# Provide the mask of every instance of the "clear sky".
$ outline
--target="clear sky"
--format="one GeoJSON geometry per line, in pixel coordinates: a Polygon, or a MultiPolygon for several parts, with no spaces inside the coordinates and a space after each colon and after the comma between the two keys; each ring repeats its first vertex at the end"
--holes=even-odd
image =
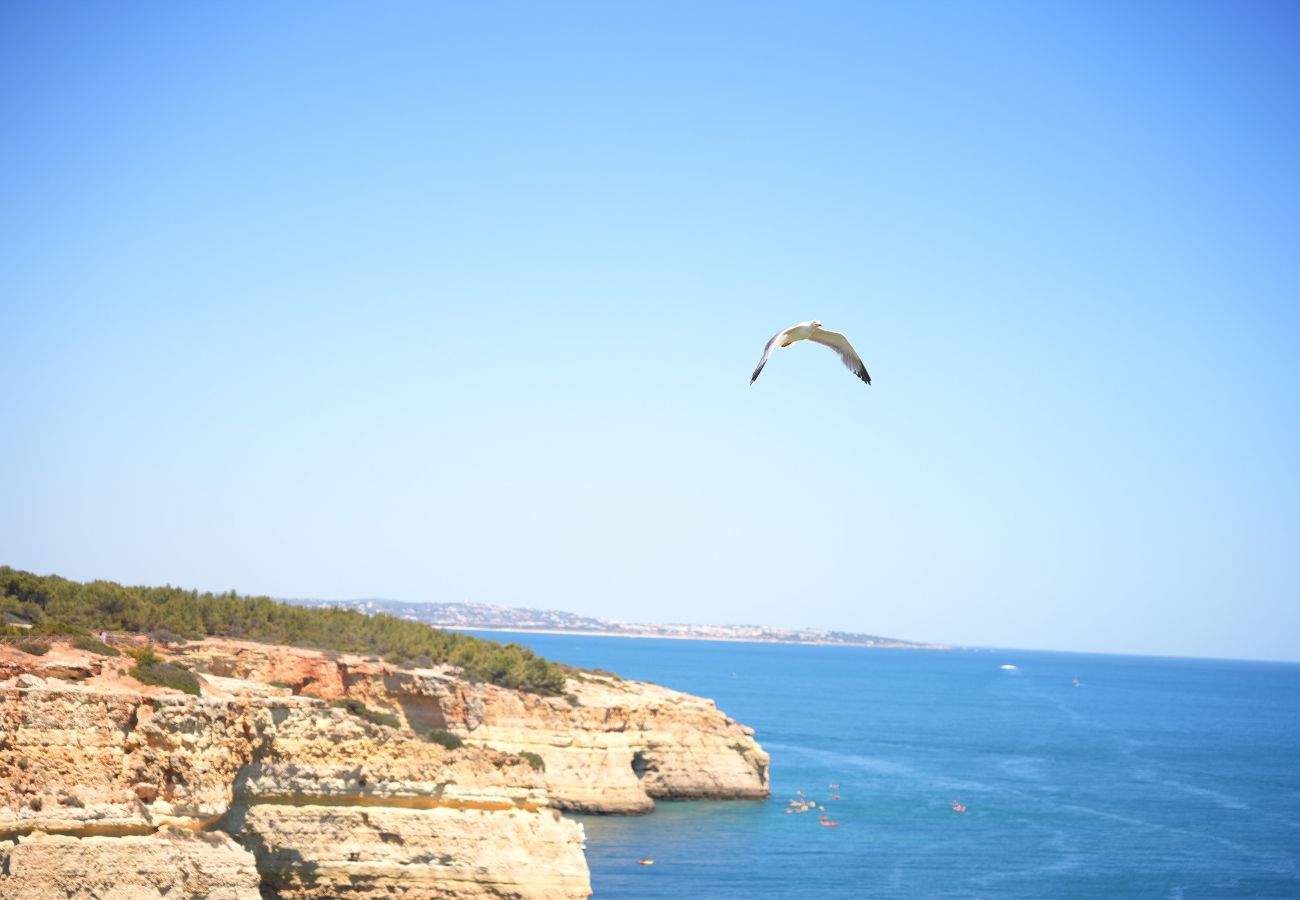
{"type": "Polygon", "coordinates": [[[951,643],[1300,660],[1300,6],[1294,3],[100,3],[14,2],[0,6],[0,402],[0,562],[44,573],[286,596],[492,602],[645,620],[833,627],[951,643]],[[849,334],[876,383],[861,385],[825,349],[805,344],[777,353],[753,388],[747,378],[772,332],[809,317],[849,334]]]}

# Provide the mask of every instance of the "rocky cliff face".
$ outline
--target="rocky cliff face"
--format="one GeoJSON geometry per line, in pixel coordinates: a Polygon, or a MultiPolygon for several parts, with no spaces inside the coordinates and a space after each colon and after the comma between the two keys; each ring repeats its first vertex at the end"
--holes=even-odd
{"type": "Polygon", "coordinates": [[[76,684],[26,673],[0,685],[0,835],[15,841],[0,848],[0,896],[42,898],[175,896],[260,898],[262,889],[273,895],[397,894],[412,897],[584,898],[591,894],[580,828],[551,808],[531,766],[519,757],[478,747],[453,750],[368,722],[311,698],[269,695],[259,686],[245,693],[233,678],[210,682],[212,696],[192,697],[165,690],[132,687],[113,672],[76,684]]]}
{"type": "Polygon", "coordinates": [[[545,763],[537,784],[545,788],[553,806],[571,811],[632,814],[652,811],[655,799],[761,799],[768,796],[768,756],[753,738],[753,731],[719,712],[712,701],[647,683],[626,681],[610,676],[575,671],[568,680],[564,697],[545,697],[463,680],[450,668],[406,670],[351,656],[333,660],[313,651],[288,651],[247,643],[209,642],[195,645],[184,654],[200,671],[262,682],[287,683],[294,692],[333,699],[349,697],[392,713],[418,735],[433,729],[448,730],[471,744],[512,753],[533,752],[545,763]]]}
{"type": "Polygon", "coordinates": [[[51,898],[131,900],[144,897],[203,897],[218,900],[257,900],[260,880],[253,856],[222,832],[193,832],[168,828],[146,836],[80,837],[33,832],[0,849],[0,895],[15,900],[47,900],[51,898]]]}
{"type": "Polygon", "coordinates": [[[746,728],[725,717],[708,701],[649,685],[575,672],[565,697],[547,698],[465,681],[450,669],[402,670],[373,660],[245,643],[207,641],[175,654],[203,675],[201,698],[139,684],[123,674],[131,661],[97,657],[62,646],[41,658],[0,646],[0,839],[0,897],[244,897],[354,894],[417,897],[581,898],[591,893],[580,825],[561,817],[557,809],[628,813],[652,810],[654,797],[757,798],[767,796],[767,758],[746,728]],[[397,716],[399,728],[374,724],[326,701],[350,698],[397,716]],[[421,737],[433,729],[461,736],[467,745],[453,751],[421,737]]]}

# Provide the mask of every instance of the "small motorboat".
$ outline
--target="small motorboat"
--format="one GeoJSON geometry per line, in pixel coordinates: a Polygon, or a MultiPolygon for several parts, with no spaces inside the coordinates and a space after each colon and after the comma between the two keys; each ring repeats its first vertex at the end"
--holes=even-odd
{"type": "Polygon", "coordinates": [[[651,858],[644,858],[638,860],[638,864],[643,866],[647,866],[654,865],[655,861],[651,858]]]}

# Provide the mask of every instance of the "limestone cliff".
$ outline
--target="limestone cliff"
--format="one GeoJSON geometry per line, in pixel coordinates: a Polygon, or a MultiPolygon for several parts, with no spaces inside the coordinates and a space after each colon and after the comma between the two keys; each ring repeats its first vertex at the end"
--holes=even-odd
{"type": "Polygon", "coordinates": [[[581,898],[590,894],[581,827],[556,810],[647,813],[657,798],[760,798],[768,795],[767,757],[747,729],[723,715],[707,700],[652,685],[574,671],[562,697],[544,697],[467,681],[450,668],[403,670],[373,659],[229,641],[203,641],[178,650],[172,656],[201,673],[202,697],[140,684],[124,674],[131,660],[101,658],[60,644],[44,658],[0,646],[0,846],[0,897],[238,897],[358,894],[440,897],[581,898]],[[345,697],[397,716],[397,728],[374,723],[328,703],[345,697]],[[452,750],[424,738],[432,730],[458,735],[466,746],[452,750]]]}
{"type": "Polygon", "coordinates": [[[712,701],[647,683],[621,680],[614,676],[573,671],[562,697],[546,697],[464,680],[450,667],[408,670],[357,657],[330,658],[313,651],[289,650],[248,643],[210,641],[193,645],[182,653],[199,671],[248,680],[287,684],[297,693],[333,699],[349,697],[390,712],[412,731],[446,730],[475,745],[516,753],[526,751],[539,755],[545,766],[537,781],[558,809],[599,813],[642,813],[652,811],[655,799],[761,799],[768,796],[768,756],[753,738],[753,731],[721,713],[712,701]]]}
{"type": "Polygon", "coordinates": [[[452,751],[391,728],[374,725],[316,699],[267,694],[264,688],[227,680],[204,686],[213,696],[195,697],[130,685],[109,662],[110,671],[77,683],[25,673],[0,684],[0,838],[0,897],[257,897],[372,893],[420,897],[584,898],[591,894],[580,827],[551,808],[528,763],[516,756],[476,747],[452,751]]]}
{"type": "Polygon", "coordinates": [[[51,898],[127,900],[144,897],[202,897],[217,900],[258,900],[260,879],[253,857],[223,832],[192,832],[167,828],[149,836],[77,837],[36,832],[0,849],[0,896],[17,900],[47,900],[51,898]]]}

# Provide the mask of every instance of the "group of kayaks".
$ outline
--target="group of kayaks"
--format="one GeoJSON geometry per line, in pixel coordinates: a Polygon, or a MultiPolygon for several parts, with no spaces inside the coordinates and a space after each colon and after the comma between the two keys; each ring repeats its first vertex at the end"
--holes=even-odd
{"type": "MultiPolygon", "coordinates": [[[[785,811],[786,814],[804,813],[814,809],[819,812],[819,824],[823,827],[838,827],[840,823],[830,819],[826,812],[826,806],[817,803],[814,799],[806,797],[802,791],[797,791],[797,797],[789,801],[789,804],[785,811]]],[[[831,800],[841,800],[839,793],[835,792],[830,795],[831,800]]],[[[838,784],[833,784],[829,786],[832,791],[838,791],[838,784]]]]}
{"type": "MultiPolygon", "coordinates": [[[[801,791],[796,791],[797,797],[790,800],[785,812],[787,815],[800,814],[813,810],[819,811],[819,824],[823,827],[838,827],[840,823],[830,819],[826,812],[826,807],[815,800],[808,797],[801,791]]],[[[951,802],[951,807],[954,812],[961,813],[966,813],[969,809],[954,798],[951,802]]],[[[830,796],[830,800],[841,800],[838,792],[839,784],[832,784],[828,786],[832,792],[830,796]]],[[[654,865],[655,861],[651,858],[638,859],[638,864],[644,866],[654,865]]]]}

